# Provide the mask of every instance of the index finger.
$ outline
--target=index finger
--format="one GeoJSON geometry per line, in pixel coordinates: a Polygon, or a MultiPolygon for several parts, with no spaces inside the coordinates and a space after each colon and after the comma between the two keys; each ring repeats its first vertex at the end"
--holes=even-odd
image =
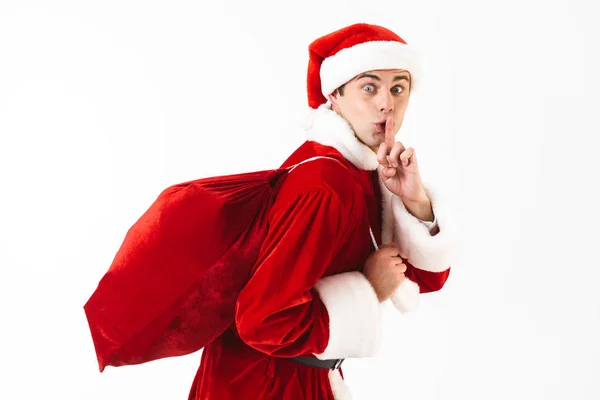
{"type": "Polygon", "coordinates": [[[386,121],[385,140],[386,146],[390,149],[392,149],[394,145],[395,141],[395,139],[394,120],[392,116],[389,116],[386,121]]]}
{"type": "Polygon", "coordinates": [[[388,150],[387,146],[385,143],[381,143],[378,150],[377,155],[377,159],[380,164],[385,167],[389,167],[389,163],[387,158],[388,150]]]}

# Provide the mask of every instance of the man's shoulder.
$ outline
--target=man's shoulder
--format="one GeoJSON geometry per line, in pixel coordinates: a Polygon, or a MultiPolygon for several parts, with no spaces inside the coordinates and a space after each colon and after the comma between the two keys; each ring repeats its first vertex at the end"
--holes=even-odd
{"type": "Polygon", "coordinates": [[[300,195],[307,192],[321,192],[345,198],[354,194],[360,187],[355,176],[354,166],[350,163],[335,149],[315,142],[306,142],[287,159],[282,167],[290,167],[297,165],[294,169],[289,172],[281,188],[282,193],[288,196],[300,195]]]}

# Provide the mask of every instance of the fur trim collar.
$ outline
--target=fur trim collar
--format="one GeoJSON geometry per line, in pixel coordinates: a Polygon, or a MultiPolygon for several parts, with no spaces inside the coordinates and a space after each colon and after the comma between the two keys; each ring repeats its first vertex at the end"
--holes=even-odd
{"type": "Polygon", "coordinates": [[[336,149],[348,160],[359,169],[374,171],[379,164],[376,153],[357,139],[354,132],[348,122],[331,109],[331,103],[322,104],[318,109],[311,109],[307,120],[304,127],[307,133],[307,139],[336,149]]]}

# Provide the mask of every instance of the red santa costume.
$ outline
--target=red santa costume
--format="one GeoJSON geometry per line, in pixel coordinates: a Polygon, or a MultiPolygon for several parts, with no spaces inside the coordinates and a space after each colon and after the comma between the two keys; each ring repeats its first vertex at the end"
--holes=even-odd
{"type": "Polygon", "coordinates": [[[360,73],[378,69],[407,69],[411,74],[413,91],[420,77],[413,53],[401,38],[387,29],[372,25],[358,24],[340,30],[311,43],[308,77],[308,93],[312,116],[307,128],[308,140],[287,159],[283,166],[287,167],[317,156],[329,157],[338,161],[324,159],[302,164],[289,173],[268,216],[269,231],[249,280],[238,298],[234,324],[221,336],[204,348],[201,363],[188,398],[199,400],[258,399],[301,400],[350,399],[351,395],[344,384],[340,369],[314,368],[291,359],[299,356],[322,360],[369,357],[377,353],[380,337],[380,304],[374,290],[361,271],[367,258],[380,244],[395,241],[408,267],[405,279],[392,299],[397,308],[404,312],[415,307],[419,294],[440,290],[448,277],[451,259],[451,236],[445,225],[445,216],[437,197],[426,187],[436,219],[429,225],[411,215],[398,197],[391,194],[379,179],[377,155],[357,139],[349,124],[330,108],[324,97],[360,73]]]}

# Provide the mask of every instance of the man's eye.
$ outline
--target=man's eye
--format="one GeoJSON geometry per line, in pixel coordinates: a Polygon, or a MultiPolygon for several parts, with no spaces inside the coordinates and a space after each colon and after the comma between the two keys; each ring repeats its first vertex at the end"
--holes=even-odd
{"type": "Polygon", "coordinates": [[[395,93],[400,93],[404,90],[403,89],[401,86],[397,86],[392,89],[392,91],[395,93]]]}
{"type": "Polygon", "coordinates": [[[369,92],[373,92],[375,89],[373,85],[366,85],[362,88],[366,91],[369,92]]]}

